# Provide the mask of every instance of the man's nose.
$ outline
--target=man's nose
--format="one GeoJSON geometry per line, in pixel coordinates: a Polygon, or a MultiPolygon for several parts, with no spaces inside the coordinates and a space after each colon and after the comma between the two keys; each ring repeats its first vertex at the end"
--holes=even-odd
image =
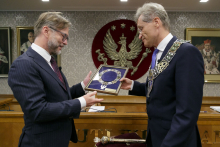
{"type": "Polygon", "coordinates": [[[142,37],[142,34],[140,32],[139,34],[139,39],[143,38],[142,37]]]}
{"type": "Polygon", "coordinates": [[[63,44],[66,45],[68,44],[68,40],[66,38],[64,42],[63,40],[63,44]]]}

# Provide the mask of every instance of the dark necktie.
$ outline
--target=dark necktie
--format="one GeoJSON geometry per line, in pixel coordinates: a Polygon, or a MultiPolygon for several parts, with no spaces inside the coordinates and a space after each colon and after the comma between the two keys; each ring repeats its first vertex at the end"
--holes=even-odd
{"type": "Polygon", "coordinates": [[[64,87],[66,90],[66,87],[62,76],[60,71],[54,58],[52,56],[50,61],[55,73],[57,74],[57,75],[64,87]]]}
{"type": "Polygon", "coordinates": [[[154,69],[156,61],[156,56],[159,50],[157,49],[155,49],[153,53],[152,58],[151,69],[154,69]]]}

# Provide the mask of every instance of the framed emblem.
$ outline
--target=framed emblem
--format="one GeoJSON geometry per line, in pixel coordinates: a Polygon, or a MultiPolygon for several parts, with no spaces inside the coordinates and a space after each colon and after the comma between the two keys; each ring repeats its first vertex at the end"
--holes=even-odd
{"type": "Polygon", "coordinates": [[[205,82],[210,83],[220,83],[220,39],[220,29],[204,28],[187,28],[186,31],[186,40],[191,40],[191,43],[198,48],[201,53],[203,57],[204,63],[204,72],[205,82]]]}
{"type": "Polygon", "coordinates": [[[11,38],[11,34],[10,30],[11,31],[10,27],[0,27],[0,77],[8,77],[9,67],[10,69],[11,63],[11,41],[10,43],[11,38]]]}
{"type": "Polygon", "coordinates": [[[99,93],[105,93],[109,94],[118,95],[119,89],[120,91],[121,84],[120,79],[125,77],[128,71],[128,68],[126,67],[121,67],[106,65],[100,65],[100,66],[95,74],[89,82],[86,87],[85,90],[101,92],[99,93]]]}

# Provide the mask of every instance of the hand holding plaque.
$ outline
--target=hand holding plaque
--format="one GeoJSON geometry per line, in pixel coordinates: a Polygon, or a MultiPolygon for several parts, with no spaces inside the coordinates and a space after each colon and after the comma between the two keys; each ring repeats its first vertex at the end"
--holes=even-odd
{"type": "Polygon", "coordinates": [[[120,79],[125,77],[128,71],[128,68],[124,67],[111,66],[107,65],[100,65],[100,66],[97,71],[93,77],[87,85],[85,89],[86,90],[95,91],[103,93],[114,94],[112,95],[117,95],[120,89],[121,85],[120,79]]]}
{"type": "Polygon", "coordinates": [[[92,72],[90,71],[83,81],[84,85],[86,86],[89,82],[91,80],[90,76],[91,77],[92,72]]]}
{"type": "Polygon", "coordinates": [[[86,102],[86,107],[89,107],[97,103],[99,103],[104,100],[102,99],[98,99],[92,96],[96,96],[94,95],[98,92],[95,91],[93,92],[87,93],[87,94],[83,96],[86,102]]]}
{"type": "Polygon", "coordinates": [[[133,81],[127,78],[122,78],[120,81],[122,82],[121,89],[128,90],[132,89],[131,88],[132,82],[133,81]]]}

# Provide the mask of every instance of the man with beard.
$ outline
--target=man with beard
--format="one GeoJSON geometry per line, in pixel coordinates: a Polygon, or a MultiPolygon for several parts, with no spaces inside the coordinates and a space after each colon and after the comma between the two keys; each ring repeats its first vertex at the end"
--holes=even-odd
{"type": "Polygon", "coordinates": [[[147,141],[147,147],[202,147],[197,125],[198,116],[200,112],[203,94],[204,74],[204,67],[202,55],[197,48],[183,40],[179,40],[170,33],[170,29],[169,18],[167,13],[162,5],[155,3],[146,3],[137,10],[135,17],[139,31],[139,39],[141,39],[145,47],[154,47],[155,49],[152,58],[151,66],[146,83],[141,83],[125,78],[121,79],[122,83],[122,87],[120,88],[130,90],[128,94],[142,96],[146,96],[147,102],[148,125],[146,143],[147,141]]]}
{"type": "Polygon", "coordinates": [[[22,44],[21,48],[20,51],[21,49],[21,54],[22,54],[27,51],[27,50],[31,45],[34,41],[34,33],[33,32],[29,32],[28,35],[28,41],[22,44]]]}
{"type": "Polygon", "coordinates": [[[63,47],[67,45],[69,28],[72,24],[65,18],[64,18],[60,12],[47,12],[40,15],[34,26],[34,31],[36,38],[34,42],[28,50],[14,61],[9,72],[8,82],[13,92],[14,96],[18,101],[24,113],[24,117],[25,125],[20,136],[19,147],[68,147],[69,141],[70,140],[76,143],[78,141],[73,118],[79,118],[80,112],[83,107],[90,106],[103,100],[91,97],[97,93],[95,92],[89,93],[85,95],[84,88],[88,83],[90,79],[91,71],[82,82],[69,88],[67,80],[51,55],[60,54],[63,47]]]}

